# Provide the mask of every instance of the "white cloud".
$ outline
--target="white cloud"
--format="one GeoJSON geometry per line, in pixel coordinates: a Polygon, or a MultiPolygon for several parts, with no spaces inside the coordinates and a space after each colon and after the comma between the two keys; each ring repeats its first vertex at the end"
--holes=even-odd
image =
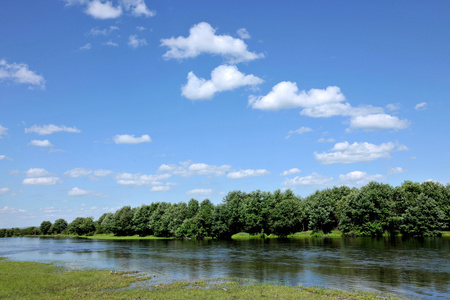
{"type": "Polygon", "coordinates": [[[401,107],[402,106],[398,103],[392,103],[394,104],[390,104],[386,105],[386,108],[391,111],[395,111],[400,109],[401,107]]]}
{"type": "Polygon", "coordinates": [[[4,159],[12,161],[13,159],[8,157],[5,155],[0,155],[0,160],[3,160],[4,159]]]}
{"type": "Polygon", "coordinates": [[[160,44],[170,48],[163,56],[168,59],[177,59],[192,58],[204,53],[215,55],[220,55],[226,58],[229,63],[237,63],[246,61],[250,61],[255,59],[264,57],[265,55],[247,51],[247,46],[243,40],[226,35],[215,35],[216,30],[209,24],[204,22],[201,22],[191,27],[189,36],[186,38],[181,36],[176,38],[162,39],[160,44]]]}
{"type": "Polygon", "coordinates": [[[306,108],[301,111],[300,114],[303,115],[316,118],[322,117],[343,116],[354,116],[371,114],[378,113],[382,113],[385,111],[379,107],[374,107],[370,105],[364,105],[356,107],[351,106],[350,103],[330,103],[306,108]]]}
{"type": "Polygon", "coordinates": [[[25,171],[25,175],[28,177],[44,177],[49,175],[49,172],[46,170],[42,168],[30,168],[29,170],[25,171]]]}
{"type": "Polygon", "coordinates": [[[30,87],[35,86],[40,88],[45,89],[45,80],[43,76],[37,74],[33,71],[29,70],[28,65],[26,64],[19,64],[15,63],[9,64],[4,60],[0,60],[0,81],[5,80],[10,80],[16,83],[25,84],[29,84],[30,87]]]}
{"type": "Polygon", "coordinates": [[[158,185],[160,186],[153,186],[150,191],[153,192],[157,192],[168,191],[170,190],[170,186],[164,185],[166,186],[162,185],[158,185]]]}
{"type": "Polygon", "coordinates": [[[85,44],[86,45],[80,47],[79,50],[82,51],[90,50],[91,49],[91,45],[92,44],[89,43],[85,44]]]}
{"type": "Polygon", "coordinates": [[[419,111],[421,110],[425,110],[427,106],[427,102],[422,102],[418,104],[414,107],[415,109],[415,110],[419,111]]]}
{"type": "Polygon", "coordinates": [[[99,177],[104,177],[114,174],[114,172],[110,170],[108,170],[98,169],[93,172],[93,175],[99,177]]]}
{"type": "Polygon", "coordinates": [[[112,47],[118,47],[119,45],[111,40],[107,41],[109,42],[104,43],[104,45],[112,47]]]}
{"type": "Polygon", "coordinates": [[[181,176],[182,177],[203,176],[223,176],[233,168],[229,165],[224,165],[218,166],[201,163],[192,163],[190,160],[185,162],[181,162],[177,165],[178,164],[169,164],[171,165],[164,164],[159,167],[157,171],[159,173],[164,173],[181,176]]]}
{"type": "Polygon", "coordinates": [[[11,208],[7,206],[2,207],[4,208],[0,208],[0,213],[10,214],[13,213],[22,213],[26,212],[26,210],[20,209],[11,208]]]}
{"type": "Polygon", "coordinates": [[[286,176],[300,173],[301,171],[301,170],[297,168],[293,168],[289,170],[287,170],[285,171],[280,174],[280,176],[286,176]]]}
{"type": "Polygon", "coordinates": [[[40,135],[47,135],[59,132],[79,133],[82,131],[74,127],[58,126],[51,124],[48,125],[38,126],[39,125],[34,125],[29,128],[25,128],[25,133],[36,133],[40,135]]]}
{"type": "Polygon", "coordinates": [[[249,105],[255,109],[276,111],[281,109],[285,109],[301,107],[313,107],[325,104],[336,103],[345,100],[345,96],[340,92],[340,88],[335,86],[330,86],[325,89],[311,89],[308,91],[299,91],[296,83],[287,81],[277,83],[266,96],[249,96],[249,105]]]}
{"type": "Polygon", "coordinates": [[[405,170],[401,167],[392,167],[388,169],[388,174],[398,174],[405,173],[408,171],[406,170],[405,170]]]}
{"type": "Polygon", "coordinates": [[[241,28],[237,30],[237,35],[242,39],[250,39],[251,37],[249,33],[246,28],[241,28]]]}
{"type": "Polygon", "coordinates": [[[298,176],[292,179],[288,179],[284,181],[283,185],[292,186],[304,185],[317,186],[323,186],[329,184],[333,179],[332,177],[328,177],[314,172],[310,175],[302,177],[298,176]]]}
{"type": "Polygon", "coordinates": [[[345,164],[372,161],[381,158],[389,158],[392,151],[400,151],[409,149],[406,146],[390,142],[377,145],[365,142],[349,144],[348,142],[341,142],[336,144],[329,152],[318,153],[314,153],[316,160],[322,164],[326,165],[330,164],[341,163],[345,164]]]}
{"type": "Polygon", "coordinates": [[[152,141],[149,135],[145,134],[147,135],[143,135],[140,137],[136,137],[133,135],[118,135],[114,136],[113,141],[117,144],[134,144],[145,143],[149,143],[152,141]]]}
{"type": "Polygon", "coordinates": [[[146,39],[142,38],[143,39],[139,39],[138,40],[137,35],[130,35],[129,38],[128,44],[130,47],[135,49],[139,47],[147,45],[147,43],[146,39]]]}
{"type": "Polygon", "coordinates": [[[4,127],[0,125],[0,139],[2,139],[2,135],[6,135],[7,133],[8,128],[4,127]]]}
{"type": "Polygon", "coordinates": [[[396,129],[394,130],[404,129],[408,127],[410,123],[408,120],[401,120],[397,117],[386,114],[369,114],[371,115],[359,116],[353,117],[350,121],[350,127],[353,129],[363,129],[366,131],[371,131],[387,129],[396,129]]]}
{"type": "Polygon", "coordinates": [[[0,195],[5,195],[9,193],[10,191],[11,190],[7,187],[3,187],[5,188],[0,188],[0,195]]]}
{"type": "Polygon", "coordinates": [[[91,31],[90,29],[89,34],[94,36],[101,35],[102,35],[106,36],[112,33],[113,31],[118,30],[119,30],[119,27],[115,26],[110,26],[109,28],[101,29],[100,29],[97,27],[91,28],[91,31]]]}
{"type": "Polygon", "coordinates": [[[187,191],[186,194],[205,195],[209,195],[213,193],[215,191],[212,189],[192,189],[194,190],[187,191]]]}
{"type": "Polygon", "coordinates": [[[172,176],[169,174],[151,175],[142,175],[138,173],[137,174],[127,173],[121,173],[116,175],[116,181],[118,184],[132,186],[143,186],[145,185],[160,186],[164,184],[160,181],[162,180],[166,180],[172,176]]]}
{"type": "Polygon", "coordinates": [[[193,72],[189,72],[186,85],[182,86],[182,95],[191,100],[200,100],[211,99],[215,93],[233,90],[240,87],[247,86],[254,86],[263,83],[262,79],[253,75],[246,75],[240,72],[236,66],[226,65],[222,65],[215,68],[211,73],[211,79],[207,80],[202,78],[198,78],[193,72]]]}
{"type": "Polygon", "coordinates": [[[91,196],[98,197],[103,197],[107,196],[107,195],[93,191],[83,190],[77,187],[75,187],[68,191],[68,196],[77,197],[87,197],[91,196]]]}
{"type": "Polygon", "coordinates": [[[50,140],[33,140],[28,144],[32,146],[45,147],[53,147],[53,145],[48,141],[50,140]]]}
{"type": "Polygon", "coordinates": [[[54,185],[60,182],[59,178],[57,177],[40,177],[36,178],[25,178],[22,183],[26,185],[54,185]]]}
{"type": "Polygon", "coordinates": [[[306,127],[302,127],[296,130],[292,130],[288,132],[288,135],[284,138],[289,139],[292,135],[297,134],[301,134],[309,132],[312,132],[313,130],[312,128],[306,127]]]}
{"type": "Polygon", "coordinates": [[[122,9],[120,6],[116,7],[114,7],[110,1],[102,2],[98,0],[93,0],[95,1],[88,2],[87,7],[85,11],[85,13],[95,18],[100,19],[106,19],[117,18],[121,16],[122,14],[122,9]]]}
{"type": "Polygon", "coordinates": [[[237,179],[249,177],[253,177],[260,176],[270,175],[270,172],[264,169],[255,169],[257,170],[251,169],[245,169],[247,170],[242,170],[228,173],[227,176],[228,178],[237,179]]]}
{"type": "Polygon", "coordinates": [[[132,15],[137,17],[141,16],[150,17],[155,16],[155,11],[150,11],[146,5],[144,0],[120,0],[121,4],[125,9],[126,11],[130,11],[132,15]]]}
{"type": "Polygon", "coordinates": [[[147,29],[148,28],[146,28],[142,26],[138,26],[135,28],[139,31],[143,31],[147,29]]]}
{"type": "Polygon", "coordinates": [[[360,186],[364,185],[372,181],[381,181],[385,179],[386,178],[382,175],[378,174],[374,175],[370,175],[365,172],[359,171],[354,171],[348,173],[344,175],[339,175],[339,178],[342,183],[346,185],[355,186],[353,185],[360,186]]]}
{"type": "Polygon", "coordinates": [[[65,172],[63,176],[75,178],[86,176],[92,173],[92,170],[83,168],[75,168],[65,172]]]}
{"type": "Polygon", "coordinates": [[[332,143],[336,141],[335,139],[331,138],[326,139],[324,138],[320,138],[316,141],[320,143],[325,142],[327,142],[332,143]]]}

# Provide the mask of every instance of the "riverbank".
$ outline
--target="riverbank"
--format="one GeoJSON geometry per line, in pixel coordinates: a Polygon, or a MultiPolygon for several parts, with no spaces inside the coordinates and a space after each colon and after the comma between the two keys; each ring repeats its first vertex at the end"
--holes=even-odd
{"type": "MultiPolygon", "coordinates": [[[[53,265],[31,262],[22,262],[10,261],[0,258],[0,299],[140,299],[255,299],[259,298],[272,299],[380,299],[380,295],[372,293],[355,291],[351,293],[340,291],[309,287],[294,287],[263,284],[254,284],[238,280],[230,281],[212,280],[208,281],[178,282],[166,284],[151,285],[147,284],[149,277],[142,276],[131,272],[118,272],[95,270],[75,270],[69,271],[53,265]]],[[[383,299],[400,299],[395,297],[383,295],[383,299]]]]}

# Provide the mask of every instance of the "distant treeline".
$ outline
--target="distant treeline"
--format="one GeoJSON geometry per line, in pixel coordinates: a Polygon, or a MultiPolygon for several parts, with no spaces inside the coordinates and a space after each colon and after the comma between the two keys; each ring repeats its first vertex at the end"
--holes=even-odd
{"type": "Polygon", "coordinates": [[[66,234],[87,235],[110,233],[120,236],[138,235],[143,236],[153,235],[159,237],[194,238],[201,239],[205,237],[211,237],[219,239],[229,239],[234,234],[241,232],[265,235],[273,234],[282,237],[298,232],[309,230],[320,235],[329,233],[334,229],[340,230],[344,236],[380,236],[384,234],[410,236],[439,236],[441,231],[450,228],[450,184],[445,185],[430,181],[419,183],[408,181],[397,187],[372,181],[359,189],[343,186],[319,190],[305,198],[294,195],[291,190],[270,192],[255,191],[250,193],[234,191],[228,193],[221,204],[215,205],[207,199],[200,202],[192,198],[188,203],[174,203],[158,202],[133,208],[125,206],[113,213],[105,213],[96,221],[91,217],[86,218],[78,217],[69,224],[63,219],[56,220],[53,224],[49,221],[43,221],[39,227],[0,229],[0,237],[31,235],[66,234]]]}

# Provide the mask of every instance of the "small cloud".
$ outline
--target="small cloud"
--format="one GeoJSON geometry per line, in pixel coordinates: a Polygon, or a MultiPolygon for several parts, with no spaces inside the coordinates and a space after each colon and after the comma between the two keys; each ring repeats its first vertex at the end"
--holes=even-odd
{"type": "Polygon", "coordinates": [[[408,171],[406,170],[405,170],[401,167],[392,167],[388,169],[388,174],[398,174],[405,173],[408,171]]]}
{"type": "Polygon", "coordinates": [[[350,127],[353,129],[362,129],[366,131],[373,131],[387,129],[392,129],[397,130],[406,128],[411,124],[407,119],[401,120],[397,117],[386,114],[369,114],[371,115],[357,116],[353,117],[350,122],[350,127]]]}
{"type": "Polygon", "coordinates": [[[306,127],[302,127],[296,130],[292,130],[288,132],[288,135],[284,138],[289,139],[292,135],[297,134],[301,134],[309,132],[312,132],[313,130],[312,128],[306,127]]]}
{"type": "Polygon", "coordinates": [[[25,128],[25,133],[36,133],[39,135],[47,135],[59,132],[79,133],[82,131],[74,127],[58,126],[51,124],[48,125],[38,126],[39,125],[34,125],[29,128],[25,128]]]}
{"type": "Polygon", "coordinates": [[[160,185],[158,186],[153,186],[150,191],[153,192],[159,192],[168,191],[170,190],[170,186],[164,185],[160,185]]]}
{"type": "Polygon", "coordinates": [[[4,159],[12,161],[13,159],[8,157],[5,155],[0,155],[0,160],[3,160],[4,159]]]}
{"type": "Polygon", "coordinates": [[[249,33],[246,28],[241,28],[237,30],[237,35],[242,39],[250,39],[251,37],[249,33]]]}
{"type": "Polygon", "coordinates": [[[53,145],[48,141],[50,140],[33,140],[28,144],[32,146],[43,147],[53,147],[53,145]]]}
{"type": "Polygon", "coordinates": [[[324,186],[331,183],[330,182],[334,179],[331,177],[325,176],[314,172],[310,175],[302,177],[298,176],[292,179],[288,179],[284,181],[283,185],[292,186],[324,186]]]}
{"type": "Polygon", "coordinates": [[[359,171],[354,171],[347,174],[339,176],[340,181],[344,183],[346,185],[355,186],[353,185],[360,186],[364,185],[372,181],[380,181],[385,179],[386,178],[382,175],[378,174],[374,175],[370,175],[365,172],[359,171]]]}
{"type": "Polygon", "coordinates": [[[29,170],[25,171],[26,178],[27,177],[44,177],[49,175],[49,172],[46,170],[42,168],[30,168],[29,170]]]}
{"type": "Polygon", "coordinates": [[[0,195],[5,195],[9,193],[10,193],[11,190],[7,187],[3,187],[5,188],[0,188],[0,195]]]}
{"type": "MultiPolygon", "coordinates": [[[[12,63],[10,64],[5,61],[7,60],[0,60],[0,81],[9,80],[16,83],[23,84],[29,84],[30,88],[37,87],[42,88],[40,89],[45,89],[45,80],[43,76],[37,74],[33,71],[29,70],[28,65],[21,63],[20,64],[16,63],[12,63]]],[[[1,135],[1,128],[0,133],[1,135]]]]}
{"type": "Polygon", "coordinates": [[[139,39],[138,40],[137,35],[130,35],[129,38],[128,44],[131,48],[135,49],[139,47],[147,45],[147,43],[146,39],[142,38],[143,39],[139,39]]]}
{"type": "Polygon", "coordinates": [[[146,28],[142,26],[138,26],[135,28],[139,31],[143,31],[147,29],[148,28],[146,28]]]}
{"type": "Polygon", "coordinates": [[[143,135],[140,137],[136,137],[133,135],[115,135],[113,139],[114,143],[119,144],[134,144],[145,143],[149,143],[152,141],[149,135],[143,135]]]}
{"type": "Polygon", "coordinates": [[[78,49],[81,51],[86,51],[91,49],[91,45],[92,44],[88,43],[78,49]]]}
{"type": "MultiPolygon", "coordinates": [[[[0,125],[0,139],[2,139],[2,135],[6,135],[7,133],[8,128],[4,127],[0,125]]],[[[0,78],[1,80],[1,76],[0,74],[0,78]]]]}
{"type": "Polygon", "coordinates": [[[20,209],[11,208],[7,206],[2,207],[4,208],[0,208],[0,214],[9,214],[22,213],[26,212],[26,210],[20,209]]]}
{"type": "Polygon", "coordinates": [[[392,103],[394,104],[390,104],[386,105],[386,108],[390,111],[395,111],[400,109],[401,107],[402,106],[398,103],[392,103]]]}
{"type": "Polygon", "coordinates": [[[98,0],[93,0],[95,1],[88,2],[87,7],[85,11],[85,13],[97,19],[111,19],[120,17],[122,14],[122,9],[119,5],[119,7],[114,7],[110,1],[102,2],[98,0]]]}
{"type": "Polygon", "coordinates": [[[332,138],[324,139],[326,138],[320,138],[316,141],[320,143],[326,142],[331,143],[336,142],[336,140],[332,138]]]}
{"type": "Polygon", "coordinates": [[[95,192],[93,191],[83,190],[77,187],[74,187],[76,188],[72,188],[69,192],[68,190],[68,196],[75,197],[87,197],[91,196],[98,197],[104,197],[108,196],[102,193],[95,192]]]}
{"type": "Polygon", "coordinates": [[[418,104],[413,108],[418,111],[425,110],[428,104],[427,102],[422,102],[418,104]]]}
{"type": "Polygon", "coordinates": [[[280,176],[286,176],[300,173],[301,171],[301,170],[297,168],[293,168],[289,170],[287,170],[285,171],[280,174],[280,176]]]}
{"type": "Polygon", "coordinates": [[[61,182],[58,177],[40,177],[36,178],[25,178],[22,183],[22,184],[27,185],[54,185],[61,182]]]}
{"type": "Polygon", "coordinates": [[[64,176],[74,178],[83,177],[88,175],[92,173],[92,170],[83,168],[75,168],[65,172],[64,175],[64,176]]]}
{"type": "Polygon", "coordinates": [[[251,169],[245,169],[247,170],[242,170],[235,172],[231,172],[227,174],[227,176],[228,178],[237,179],[249,177],[253,177],[260,176],[270,175],[270,172],[264,169],[255,169],[257,170],[251,169]]]}
{"type": "Polygon", "coordinates": [[[100,29],[97,27],[91,28],[90,32],[89,30],[89,35],[95,36],[99,35],[103,35],[106,36],[112,33],[113,31],[118,30],[119,30],[119,27],[115,26],[110,26],[109,28],[101,29],[100,29]]]}
{"type": "Polygon", "coordinates": [[[118,47],[119,45],[111,40],[107,41],[109,42],[104,43],[104,45],[112,47],[118,47]]]}
{"type": "Polygon", "coordinates": [[[213,193],[215,191],[212,189],[192,189],[194,190],[187,191],[186,194],[199,195],[209,195],[213,193]]]}

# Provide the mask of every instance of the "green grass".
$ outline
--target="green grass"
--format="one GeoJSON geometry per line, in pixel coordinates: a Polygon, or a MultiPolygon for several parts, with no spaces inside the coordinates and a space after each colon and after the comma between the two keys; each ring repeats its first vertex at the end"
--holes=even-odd
{"type": "MultiPolygon", "coordinates": [[[[311,287],[293,287],[250,283],[240,280],[225,281],[221,280],[207,280],[188,282],[176,282],[169,284],[161,284],[150,286],[145,282],[146,278],[127,273],[93,270],[83,270],[69,271],[52,265],[32,262],[13,262],[0,258],[0,299],[134,299],[280,299],[379,299],[377,294],[357,291],[352,293],[311,287]]],[[[384,299],[398,299],[393,297],[383,295],[384,299]]]]}

